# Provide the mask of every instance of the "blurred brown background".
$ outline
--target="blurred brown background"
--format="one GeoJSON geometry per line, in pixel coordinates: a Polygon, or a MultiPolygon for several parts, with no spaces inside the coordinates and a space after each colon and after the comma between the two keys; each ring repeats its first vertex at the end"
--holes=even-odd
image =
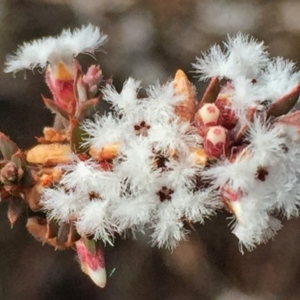
{"type": "MultiPolygon", "coordinates": [[[[24,228],[25,218],[19,220],[11,231],[5,215],[5,203],[0,203],[0,300],[99,300],[188,300],[198,299],[235,300],[262,300],[300,299],[300,219],[295,219],[287,222],[274,241],[242,256],[239,252],[236,238],[231,235],[226,213],[222,213],[206,222],[204,226],[197,226],[197,231],[192,234],[190,242],[181,244],[174,253],[150,247],[147,236],[139,236],[137,241],[117,239],[115,247],[106,248],[107,273],[115,271],[108,279],[108,286],[103,290],[98,289],[80,270],[73,251],[55,251],[47,245],[43,246],[31,238],[24,228]]],[[[109,35],[109,42],[105,48],[105,53],[98,53],[98,60],[107,78],[113,75],[115,85],[119,88],[127,77],[132,76],[143,81],[144,86],[168,79],[179,67],[187,72],[191,71],[191,62],[212,44],[224,40],[227,33],[232,34],[238,32],[249,33],[266,42],[272,55],[279,55],[300,62],[300,1],[269,0],[264,1],[220,0],[76,0],[0,0],[0,62],[2,66],[7,53],[12,53],[21,42],[46,35],[57,34],[65,27],[74,27],[89,23],[99,25],[103,31],[109,35]]],[[[52,116],[42,105],[40,94],[50,95],[40,73],[21,72],[15,77],[0,72],[0,128],[24,148],[32,145],[35,136],[40,134],[42,126],[52,122],[52,116]]],[[[190,78],[197,87],[200,95],[206,85],[197,82],[192,73],[188,73],[190,78]]],[[[83,63],[92,63],[92,58],[80,58],[83,63]]]]}

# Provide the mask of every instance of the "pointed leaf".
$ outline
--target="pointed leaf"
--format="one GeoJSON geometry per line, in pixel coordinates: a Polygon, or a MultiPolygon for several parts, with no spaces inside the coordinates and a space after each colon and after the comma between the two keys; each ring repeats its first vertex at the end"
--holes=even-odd
{"type": "Polygon", "coordinates": [[[11,159],[12,155],[16,153],[19,149],[18,146],[5,135],[1,132],[0,133],[0,152],[1,152],[4,159],[9,160],[11,159]]]}
{"type": "Polygon", "coordinates": [[[71,128],[71,138],[70,140],[72,152],[73,150],[76,154],[81,153],[85,153],[88,151],[88,147],[82,147],[82,143],[85,141],[88,136],[86,132],[81,127],[79,122],[75,120],[71,120],[70,122],[71,128]]]}
{"type": "Polygon", "coordinates": [[[298,85],[290,92],[271,104],[267,111],[267,116],[279,117],[280,116],[287,114],[295,105],[296,104],[299,97],[300,89],[300,85],[298,85]]]}
{"type": "Polygon", "coordinates": [[[59,224],[59,227],[57,237],[57,243],[58,245],[62,245],[66,243],[68,241],[68,237],[70,230],[70,224],[66,222],[63,222],[59,224]]]}
{"type": "Polygon", "coordinates": [[[46,238],[46,234],[47,230],[46,225],[46,219],[42,218],[38,216],[32,216],[27,219],[26,227],[30,234],[38,240],[44,243],[47,241],[46,238]]]}
{"type": "Polygon", "coordinates": [[[297,127],[299,127],[300,125],[300,111],[295,111],[295,112],[288,114],[285,115],[275,120],[276,123],[279,123],[289,125],[293,125],[297,127]]]}
{"type": "Polygon", "coordinates": [[[200,107],[206,103],[213,103],[216,99],[220,91],[220,82],[218,78],[219,77],[213,77],[210,82],[202,98],[199,103],[199,106],[197,107],[200,107]]]}
{"type": "Polygon", "coordinates": [[[49,108],[52,112],[57,113],[58,113],[63,117],[68,120],[69,120],[69,116],[67,112],[60,108],[54,101],[50,99],[45,97],[42,94],[42,98],[47,108],[49,108]]]}
{"type": "Polygon", "coordinates": [[[94,111],[94,108],[97,104],[99,102],[99,98],[94,98],[89,100],[88,100],[80,105],[80,107],[76,115],[76,119],[79,121],[83,120],[85,117],[89,117],[91,113],[95,112],[94,111]]]}
{"type": "Polygon", "coordinates": [[[26,159],[24,153],[22,153],[20,149],[14,154],[13,154],[10,160],[14,163],[15,163],[18,168],[24,167],[26,164],[26,159]]]}
{"type": "Polygon", "coordinates": [[[51,239],[57,237],[59,229],[59,225],[55,220],[51,219],[52,220],[47,220],[47,224],[46,239],[51,239]]]}
{"type": "Polygon", "coordinates": [[[92,255],[95,255],[97,251],[97,242],[95,240],[86,238],[82,238],[82,240],[85,246],[92,255]]]}
{"type": "Polygon", "coordinates": [[[71,222],[70,226],[70,230],[69,232],[67,244],[71,244],[79,240],[81,237],[78,233],[76,229],[76,227],[74,223],[75,222],[71,222]]]}
{"type": "Polygon", "coordinates": [[[12,229],[14,225],[17,220],[21,214],[24,208],[24,203],[20,197],[13,196],[9,199],[8,210],[7,215],[11,225],[11,227],[12,229]]]}
{"type": "Polygon", "coordinates": [[[175,106],[175,112],[178,116],[184,120],[190,121],[190,122],[194,119],[195,111],[195,99],[194,95],[195,93],[194,88],[192,84],[188,79],[185,73],[180,69],[175,73],[174,82],[173,80],[174,86],[175,94],[180,95],[184,95],[184,99],[175,106]]]}

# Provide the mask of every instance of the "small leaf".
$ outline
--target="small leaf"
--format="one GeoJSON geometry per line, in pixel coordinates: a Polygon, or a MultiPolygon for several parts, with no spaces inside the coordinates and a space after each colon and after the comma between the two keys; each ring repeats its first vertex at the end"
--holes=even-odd
{"type": "Polygon", "coordinates": [[[95,240],[86,238],[82,238],[82,240],[85,246],[92,255],[96,255],[97,249],[97,242],[95,240]]]}
{"type": "Polygon", "coordinates": [[[49,108],[52,112],[57,113],[58,113],[63,117],[68,120],[69,120],[69,116],[67,112],[60,108],[54,101],[50,99],[45,97],[42,94],[42,98],[47,108],[49,108]]]}
{"type": "Polygon", "coordinates": [[[12,155],[12,156],[10,160],[19,168],[24,167],[26,164],[26,159],[24,153],[23,154],[19,148],[18,151],[12,155]]]}
{"type": "Polygon", "coordinates": [[[213,77],[210,82],[202,98],[199,103],[199,107],[203,106],[206,103],[213,103],[216,99],[220,91],[220,82],[218,78],[219,77],[213,77]]]}
{"type": "Polygon", "coordinates": [[[11,227],[12,229],[14,225],[17,220],[21,214],[24,208],[24,203],[20,197],[13,196],[9,199],[8,210],[7,215],[11,225],[11,227]]]}
{"type": "Polygon", "coordinates": [[[80,239],[81,237],[78,233],[76,229],[76,227],[74,223],[75,222],[71,222],[70,226],[70,230],[69,232],[67,244],[72,244],[80,239]]]}
{"type": "Polygon", "coordinates": [[[83,120],[85,117],[89,117],[90,116],[93,111],[94,113],[94,108],[97,104],[99,102],[99,98],[95,98],[88,100],[81,104],[78,112],[76,118],[79,121],[83,120]]]}
{"type": "Polygon", "coordinates": [[[300,111],[295,111],[295,112],[288,114],[285,115],[275,120],[276,124],[277,122],[279,123],[288,125],[292,125],[298,127],[300,126],[300,111]]]}
{"type": "Polygon", "coordinates": [[[62,245],[66,243],[67,243],[70,230],[70,224],[66,222],[63,222],[59,224],[59,227],[57,237],[57,243],[58,245],[62,245]]]}
{"type": "Polygon", "coordinates": [[[294,107],[298,100],[300,91],[300,85],[298,85],[290,92],[282,97],[271,104],[267,111],[267,116],[270,117],[270,116],[277,117],[287,114],[290,110],[294,107]]]}
{"type": "Polygon", "coordinates": [[[59,226],[57,222],[55,220],[51,219],[52,220],[47,220],[47,224],[46,239],[51,239],[57,237],[59,228],[59,226]]]}
{"type": "Polygon", "coordinates": [[[46,219],[42,218],[38,216],[32,216],[27,219],[26,227],[30,234],[38,240],[44,243],[47,241],[46,238],[47,227],[46,226],[46,219]]]}
{"type": "Polygon", "coordinates": [[[192,84],[188,79],[186,75],[183,71],[179,69],[176,73],[174,79],[174,86],[175,94],[184,96],[184,99],[175,106],[175,112],[181,119],[189,121],[193,121],[195,113],[195,99],[194,94],[195,94],[193,85],[192,84]]]}
{"type": "Polygon", "coordinates": [[[87,147],[82,147],[82,143],[85,141],[88,136],[88,135],[82,128],[79,122],[75,120],[71,120],[70,122],[71,132],[71,136],[70,141],[72,152],[73,150],[76,154],[81,153],[85,153],[87,152],[89,148],[87,147]]]}
{"type": "Polygon", "coordinates": [[[11,159],[12,155],[16,153],[19,149],[17,145],[13,142],[5,135],[1,132],[0,133],[0,150],[4,159],[9,160],[11,159]]]}

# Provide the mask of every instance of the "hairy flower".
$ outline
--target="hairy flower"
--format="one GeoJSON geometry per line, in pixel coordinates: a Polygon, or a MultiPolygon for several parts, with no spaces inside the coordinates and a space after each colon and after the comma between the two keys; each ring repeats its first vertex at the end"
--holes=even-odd
{"type": "Polygon", "coordinates": [[[17,49],[16,54],[7,56],[5,72],[8,73],[12,72],[15,73],[24,69],[45,68],[48,63],[54,68],[57,68],[58,64],[62,62],[69,67],[72,65],[73,57],[76,57],[80,53],[94,54],[94,52],[106,42],[107,36],[102,34],[98,28],[90,24],[90,25],[79,28],[72,31],[69,29],[63,30],[61,34],[55,37],[42,38],[25,43],[17,49]]]}

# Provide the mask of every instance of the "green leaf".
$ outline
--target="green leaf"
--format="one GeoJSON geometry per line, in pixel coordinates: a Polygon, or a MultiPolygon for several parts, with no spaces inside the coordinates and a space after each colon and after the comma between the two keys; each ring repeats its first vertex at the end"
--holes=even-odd
{"type": "Polygon", "coordinates": [[[89,147],[83,147],[82,144],[88,137],[88,134],[82,129],[81,125],[78,121],[74,120],[72,120],[70,121],[71,129],[71,137],[70,141],[71,145],[71,149],[76,153],[86,153],[89,149],[89,147]]]}
{"type": "Polygon", "coordinates": [[[11,159],[12,155],[16,153],[19,149],[17,145],[12,141],[4,134],[1,131],[0,133],[0,150],[4,159],[9,160],[11,159]]]}

